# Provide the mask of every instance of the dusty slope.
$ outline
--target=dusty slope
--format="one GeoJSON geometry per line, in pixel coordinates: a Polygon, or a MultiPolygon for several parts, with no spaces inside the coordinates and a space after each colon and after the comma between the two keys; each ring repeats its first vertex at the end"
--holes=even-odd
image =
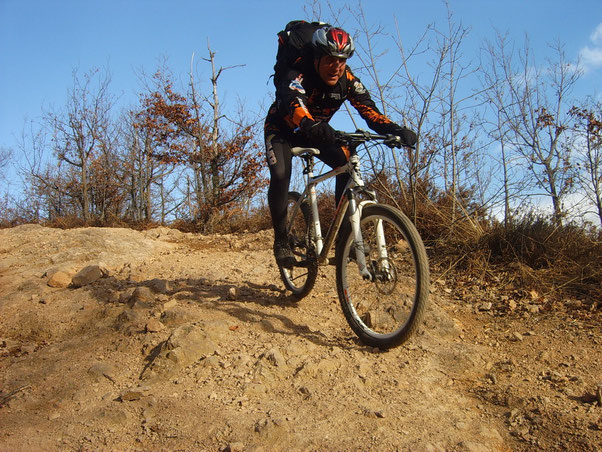
{"type": "MultiPolygon", "coordinates": [[[[239,236],[200,236],[159,229],[141,233],[124,229],[79,229],[66,231],[23,225],[0,233],[0,450],[222,450],[269,451],[276,450],[341,451],[372,450],[476,451],[537,450],[602,450],[602,407],[597,385],[602,383],[602,343],[599,311],[581,318],[524,308],[520,299],[510,314],[452,298],[444,280],[433,283],[432,301],[423,331],[406,345],[386,353],[359,345],[345,323],[336,298],[333,267],[324,267],[314,293],[297,304],[283,293],[270,252],[270,233],[239,236]],[[109,274],[80,288],[51,288],[47,282],[60,269],[70,276],[88,265],[101,265],[109,274]]],[[[471,293],[472,300],[487,295],[471,293]]]]}

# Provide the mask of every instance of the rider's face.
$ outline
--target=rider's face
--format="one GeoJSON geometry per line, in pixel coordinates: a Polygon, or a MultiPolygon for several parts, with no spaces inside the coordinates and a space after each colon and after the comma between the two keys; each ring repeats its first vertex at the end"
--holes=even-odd
{"type": "Polygon", "coordinates": [[[316,69],[322,80],[329,86],[334,86],[339,80],[343,74],[346,64],[346,59],[327,55],[316,61],[316,69]]]}

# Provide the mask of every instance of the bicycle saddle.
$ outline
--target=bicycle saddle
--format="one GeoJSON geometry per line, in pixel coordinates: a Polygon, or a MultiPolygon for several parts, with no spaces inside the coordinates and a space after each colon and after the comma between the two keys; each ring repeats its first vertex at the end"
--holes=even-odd
{"type": "Polygon", "coordinates": [[[316,155],[321,154],[319,150],[315,148],[301,147],[294,147],[291,149],[291,153],[295,156],[301,156],[307,154],[312,155],[316,155]]]}

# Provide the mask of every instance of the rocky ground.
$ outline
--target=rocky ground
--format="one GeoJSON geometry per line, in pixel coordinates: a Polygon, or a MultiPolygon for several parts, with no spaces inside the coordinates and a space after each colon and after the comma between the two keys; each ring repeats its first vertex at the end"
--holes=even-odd
{"type": "Polygon", "coordinates": [[[602,450],[602,331],[599,305],[572,302],[560,309],[550,309],[537,294],[498,299],[492,292],[476,285],[466,294],[434,269],[430,308],[419,334],[401,347],[385,352],[358,344],[338,306],[333,267],[323,267],[315,290],[298,303],[284,293],[271,254],[271,232],[233,236],[199,236],[161,228],[148,231],[88,228],[61,230],[28,225],[0,231],[0,450],[239,451],[463,451],[602,450]]]}

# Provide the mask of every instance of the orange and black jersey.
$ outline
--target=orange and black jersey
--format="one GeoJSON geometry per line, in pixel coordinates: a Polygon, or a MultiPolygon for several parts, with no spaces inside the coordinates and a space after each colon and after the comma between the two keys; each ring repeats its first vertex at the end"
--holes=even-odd
{"type": "Polygon", "coordinates": [[[305,117],[315,121],[328,122],[339,109],[344,101],[348,100],[366,122],[371,129],[378,133],[388,133],[388,126],[393,123],[379,111],[369,94],[359,79],[358,79],[347,66],[343,75],[333,87],[325,84],[313,69],[308,70],[303,73],[293,70],[289,71],[286,77],[282,77],[281,81],[276,90],[276,100],[269,110],[265,125],[267,134],[292,132],[299,128],[301,122],[305,117]]]}

